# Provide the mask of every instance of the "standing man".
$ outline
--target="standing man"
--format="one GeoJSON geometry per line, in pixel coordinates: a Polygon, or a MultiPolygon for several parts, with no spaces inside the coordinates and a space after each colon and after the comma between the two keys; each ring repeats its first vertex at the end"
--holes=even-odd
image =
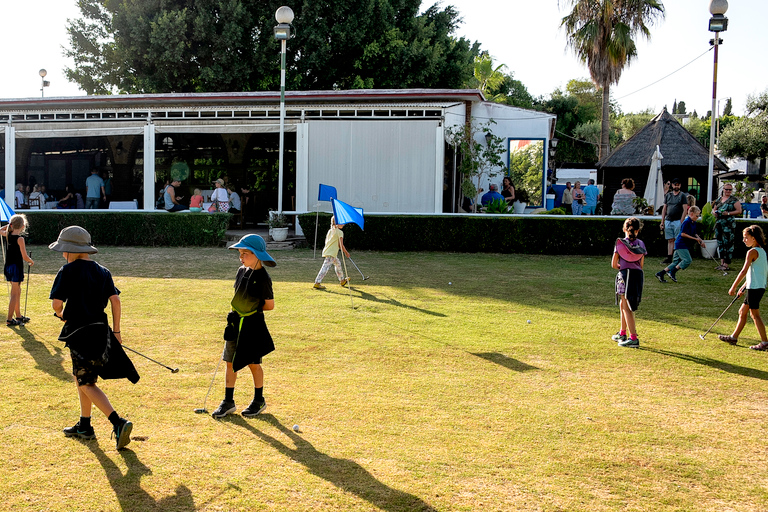
{"type": "Polygon", "coordinates": [[[567,181],[565,187],[566,187],[563,192],[561,202],[566,211],[567,216],[572,214],[573,194],[571,187],[571,181],[567,181]]]}
{"type": "Polygon", "coordinates": [[[99,208],[99,203],[100,199],[106,200],[106,195],[104,187],[104,182],[98,173],[98,170],[94,168],[95,169],[91,169],[91,175],[86,180],[86,209],[95,209],[99,208]]]}
{"type": "Polygon", "coordinates": [[[661,229],[668,244],[667,257],[662,263],[667,264],[672,263],[675,240],[679,235],[682,222],[688,214],[688,195],[680,191],[681,183],[678,178],[671,179],[671,191],[665,194],[664,203],[661,214],[663,221],[661,229]]]}
{"type": "Polygon", "coordinates": [[[165,209],[169,212],[173,212],[187,210],[187,206],[183,205],[179,202],[184,196],[177,196],[176,187],[180,186],[181,182],[180,180],[174,178],[168,186],[164,190],[163,196],[164,196],[165,209]]]}
{"type": "Polygon", "coordinates": [[[599,190],[595,183],[594,179],[589,179],[588,184],[584,189],[585,198],[586,204],[583,209],[583,215],[594,215],[596,210],[597,203],[599,198],[599,190]]]}

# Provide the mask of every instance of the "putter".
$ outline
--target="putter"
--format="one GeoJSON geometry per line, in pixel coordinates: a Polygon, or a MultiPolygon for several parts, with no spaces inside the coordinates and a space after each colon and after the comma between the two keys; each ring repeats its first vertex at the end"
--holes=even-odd
{"type": "Polygon", "coordinates": [[[171,373],[177,373],[179,372],[179,368],[172,368],[161,363],[135,350],[123,344],[123,348],[129,350],[134,353],[143,357],[163,367],[171,371],[171,373]]]}
{"type": "Polygon", "coordinates": [[[217,373],[220,366],[222,359],[219,360],[210,383],[208,391],[205,397],[203,407],[194,409],[194,412],[198,414],[207,414],[208,412],[206,408],[207,402],[208,397],[211,391],[217,373]]]}
{"type": "MultiPolygon", "coordinates": [[[[21,318],[28,318],[26,317],[27,305],[28,297],[29,281],[30,275],[31,265],[28,264],[28,272],[26,288],[24,313],[21,318]]],[[[31,258],[31,252],[32,251],[28,252],[29,257],[31,258]]]]}
{"type": "Polygon", "coordinates": [[[741,294],[737,293],[734,298],[730,303],[715,321],[712,325],[704,334],[700,334],[699,337],[703,340],[704,340],[706,336],[714,327],[718,322],[730,308],[736,301],[740,296],[741,294]]]}
{"type": "Polygon", "coordinates": [[[370,278],[369,276],[365,276],[354,261],[351,257],[349,258],[348,258],[353,265],[358,271],[361,275],[364,281],[370,278]]]}
{"type": "MultiPolygon", "coordinates": [[[[714,253],[711,253],[710,256],[711,260],[716,263],[719,268],[720,264],[715,258],[715,257],[714,253]]],[[[722,275],[724,276],[728,275],[728,272],[724,270],[722,275]]]]}

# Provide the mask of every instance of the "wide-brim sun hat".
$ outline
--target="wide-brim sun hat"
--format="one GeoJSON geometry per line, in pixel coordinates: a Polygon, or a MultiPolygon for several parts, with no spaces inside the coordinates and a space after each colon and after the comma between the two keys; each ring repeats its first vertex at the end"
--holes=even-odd
{"type": "Polygon", "coordinates": [[[264,240],[261,236],[254,234],[250,234],[244,236],[237,242],[228,248],[233,250],[242,249],[249,250],[261,261],[264,266],[275,267],[276,263],[272,257],[266,252],[266,244],[264,240]]]}
{"type": "Polygon", "coordinates": [[[50,244],[49,249],[59,252],[80,253],[94,254],[99,252],[96,248],[91,245],[91,236],[85,229],[79,226],[69,226],[61,231],[56,242],[50,244]]]}

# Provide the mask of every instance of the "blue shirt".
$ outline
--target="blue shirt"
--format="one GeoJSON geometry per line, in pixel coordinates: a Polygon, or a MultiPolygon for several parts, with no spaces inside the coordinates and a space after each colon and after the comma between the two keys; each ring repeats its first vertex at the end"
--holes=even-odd
{"type": "Polygon", "coordinates": [[[594,185],[588,185],[583,189],[585,196],[586,204],[590,206],[594,206],[597,204],[597,200],[599,193],[599,189],[594,185]]]}
{"type": "Polygon", "coordinates": [[[93,174],[86,179],[87,194],[86,198],[100,198],[102,194],[101,193],[101,189],[104,185],[104,182],[101,177],[96,174],[93,174]]]}
{"type": "Polygon", "coordinates": [[[500,200],[505,201],[505,198],[499,193],[495,191],[489,191],[482,196],[481,201],[482,205],[485,206],[496,200],[500,200]]]}
{"type": "Polygon", "coordinates": [[[696,226],[689,215],[681,224],[680,233],[675,240],[674,246],[674,250],[683,249],[689,250],[693,243],[693,241],[689,239],[683,237],[683,232],[695,238],[696,234],[696,226]]]}

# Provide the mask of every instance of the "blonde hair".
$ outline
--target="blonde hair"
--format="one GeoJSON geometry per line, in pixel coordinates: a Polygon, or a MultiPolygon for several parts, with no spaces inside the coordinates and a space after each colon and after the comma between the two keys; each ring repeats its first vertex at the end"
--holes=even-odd
{"type": "Polygon", "coordinates": [[[194,191],[194,195],[201,195],[201,190],[199,188],[195,188],[194,191]]]}
{"type": "Polygon", "coordinates": [[[696,203],[696,199],[692,194],[688,194],[687,204],[691,207],[695,207],[696,203]]]}
{"type": "Polygon", "coordinates": [[[14,214],[9,220],[9,225],[13,231],[21,229],[20,234],[25,233],[28,227],[28,223],[27,218],[24,214],[14,214]]]}
{"type": "Polygon", "coordinates": [[[689,213],[699,214],[701,213],[701,209],[698,207],[694,205],[689,208],[689,213]]]}

